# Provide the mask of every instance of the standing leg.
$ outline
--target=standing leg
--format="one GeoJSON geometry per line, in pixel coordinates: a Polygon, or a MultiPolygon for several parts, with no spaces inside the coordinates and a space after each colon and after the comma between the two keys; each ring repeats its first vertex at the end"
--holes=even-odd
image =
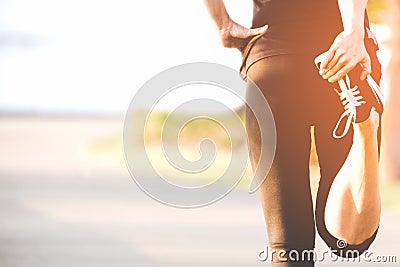
{"type": "MultiPolygon", "coordinates": [[[[263,59],[253,64],[248,71],[248,78],[254,82],[261,90],[268,101],[275,119],[277,138],[276,154],[270,171],[260,189],[260,195],[265,217],[270,249],[274,252],[273,259],[273,266],[314,266],[313,259],[302,258],[301,254],[305,250],[310,250],[314,249],[315,228],[309,178],[310,126],[307,119],[306,103],[300,100],[306,97],[302,91],[301,84],[304,77],[299,69],[303,60],[293,55],[282,55],[263,59]]],[[[261,142],[258,124],[253,114],[247,109],[246,116],[246,125],[249,137],[250,149],[250,156],[253,168],[258,164],[260,153],[261,142]]],[[[247,101],[251,106],[258,103],[256,96],[249,87],[247,94],[247,101]]]]}

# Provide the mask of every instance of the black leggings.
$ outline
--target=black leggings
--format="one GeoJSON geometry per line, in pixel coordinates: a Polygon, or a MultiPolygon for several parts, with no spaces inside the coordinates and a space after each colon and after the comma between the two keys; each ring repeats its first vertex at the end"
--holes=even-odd
{"type": "MultiPolygon", "coordinates": [[[[315,243],[315,222],[319,233],[330,248],[345,256],[345,251],[337,247],[337,239],[328,232],[324,220],[324,210],[330,187],[335,177],[342,166],[352,145],[352,129],[343,139],[336,139],[332,136],[332,132],[339,117],[343,111],[343,106],[331,84],[321,78],[314,64],[314,55],[287,54],[267,57],[259,60],[250,66],[247,72],[247,77],[261,89],[269,104],[275,119],[277,138],[276,154],[270,172],[260,189],[262,196],[270,249],[277,251],[282,250],[288,251],[295,250],[300,253],[304,250],[313,250],[315,243]],[[309,164],[311,141],[310,127],[315,125],[314,134],[321,174],[316,204],[315,221],[309,180],[309,164]]],[[[257,161],[260,150],[260,135],[258,125],[252,113],[247,108],[246,117],[246,126],[248,131],[250,143],[250,156],[257,161]]],[[[362,244],[346,246],[345,250],[358,250],[360,253],[369,247],[375,237],[376,233],[362,244]]],[[[314,266],[313,261],[295,262],[288,261],[284,262],[275,257],[274,262],[281,262],[277,266],[314,266]]],[[[372,58],[375,78],[379,81],[380,75],[380,65],[376,58],[372,58]]],[[[249,88],[247,92],[247,101],[250,105],[258,102],[253,90],[249,88]]]]}

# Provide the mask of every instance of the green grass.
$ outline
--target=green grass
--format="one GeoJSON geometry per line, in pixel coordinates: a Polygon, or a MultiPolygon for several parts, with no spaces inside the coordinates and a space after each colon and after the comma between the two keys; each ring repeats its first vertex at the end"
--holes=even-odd
{"type": "MultiPolygon", "coordinates": [[[[163,111],[156,111],[149,119],[146,134],[146,138],[149,143],[149,150],[151,161],[157,165],[159,171],[171,177],[175,177],[179,179],[193,179],[200,182],[204,182],[211,181],[220,176],[224,171],[230,158],[230,140],[224,129],[214,122],[209,120],[200,120],[187,124],[181,132],[179,139],[180,148],[182,149],[183,155],[189,159],[198,157],[198,143],[204,138],[210,138],[216,143],[217,149],[220,153],[213,167],[206,171],[190,177],[181,174],[172,168],[169,163],[165,160],[163,152],[159,148],[161,142],[160,137],[161,129],[167,117],[168,113],[163,111]]],[[[108,164],[112,163],[119,168],[124,166],[122,151],[122,142],[120,132],[113,135],[109,135],[92,142],[87,148],[90,156],[106,162],[108,164]]],[[[384,207],[400,212],[400,181],[382,184],[382,202],[384,207]]],[[[318,160],[313,142],[310,159],[312,177],[311,182],[312,192],[314,196],[317,190],[318,174],[318,160]]],[[[236,189],[241,190],[247,190],[251,180],[252,176],[250,165],[243,178],[236,189]]],[[[232,142],[239,144],[245,142],[245,136],[236,135],[231,133],[232,142]]],[[[228,121],[233,118],[223,114],[216,114],[215,119],[228,121]]],[[[174,118],[168,127],[180,127],[179,122],[179,118],[174,118]]],[[[176,138],[170,137],[165,141],[170,142],[176,142],[176,138]]],[[[139,112],[135,118],[140,119],[145,113],[139,112]]],[[[244,120],[244,113],[242,109],[239,113],[242,120],[244,120]]],[[[140,161],[143,155],[138,155],[140,161]]],[[[181,116],[177,113],[177,117],[181,116]]]]}
{"type": "MultiPolygon", "coordinates": [[[[164,138],[165,138],[164,142],[177,142],[177,137],[180,143],[188,145],[193,144],[193,140],[200,140],[204,138],[208,138],[214,141],[216,145],[225,149],[230,149],[231,144],[242,144],[245,140],[245,136],[239,136],[240,129],[227,133],[222,126],[225,125],[237,125],[236,127],[245,127],[244,124],[244,110],[240,108],[237,113],[242,122],[241,126],[233,123],[237,119],[233,116],[225,113],[216,113],[212,119],[202,118],[195,119],[184,125],[181,124],[188,118],[194,117],[187,113],[183,114],[177,114],[175,113],[173,117],[169,118],[168,117],[169,112],[160,110],[152,111],[146,123],[145,138],[147,143],[160,143],[161,139],[160,139],[162,131],[165,131],[164,138]],[[169,133],[177,129],[181,129],[179,136],[173,136],[169,133]],[[168,122],[166,125],[165,123],[168,118],[168,122]]],[[[148,112],[144,110],[138,110],[133,117],[136,120],[145,120],[146,116],[148,112]]]]}

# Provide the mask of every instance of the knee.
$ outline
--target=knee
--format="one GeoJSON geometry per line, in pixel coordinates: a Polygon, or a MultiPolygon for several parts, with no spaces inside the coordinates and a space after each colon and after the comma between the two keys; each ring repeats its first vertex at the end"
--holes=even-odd
{"type": "Polygon", "coordinates": [[[353,243],[353,240],[343,240],[335,238],[332,236],[329,237],[323,236],[322,237],[333,253],[343,258],[356,258],[363,254],[370,246],[375,239],[377,234],[378,229],[372,234],[372,235],[365,239],[359,241],[359,239],[354,239],[358,241],[353,243]]]}

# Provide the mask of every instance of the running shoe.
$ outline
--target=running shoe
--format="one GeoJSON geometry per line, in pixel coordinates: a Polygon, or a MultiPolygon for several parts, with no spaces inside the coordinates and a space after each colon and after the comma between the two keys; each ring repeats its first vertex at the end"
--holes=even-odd
{"type": "MultiPolygon", "coordinates": [[[[368,119],[372,108],[373,108],[380,114],[382,114],[383,110],[384,97],[379,86],[370,74],[367,76],[366,80],[362,81],[359,79],[362,69],[361,64],[336,83],[339,89],[335,88],[344,107],[344,111],[340,117],[333,131],[333,136],[338,139],[343,138],[348,132],[352,123],[359,123],[368,119]],[[339,129],[344,120],[346,120],[342,133],[339,133],[339,129]]],[[[326,54],[323,53],[315,59],[315,63],[318,69],[326,54]]]]}

